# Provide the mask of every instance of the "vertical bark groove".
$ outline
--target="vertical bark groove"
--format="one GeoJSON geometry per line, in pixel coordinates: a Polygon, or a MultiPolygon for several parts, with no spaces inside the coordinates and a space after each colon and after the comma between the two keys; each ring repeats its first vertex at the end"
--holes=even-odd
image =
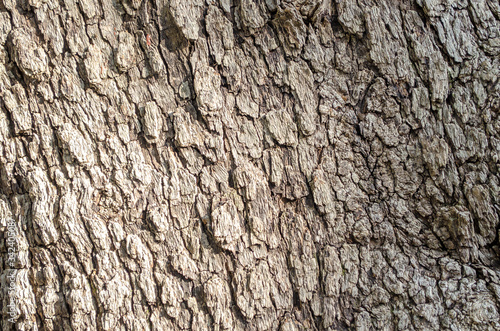
{"type": "Polygon", "coordinates": [[[355,1],[299,0],[122,0],[114,2],[90,0],[0,0],[0,225],[2,330],[359,330],[500,330],[499,164],[500,146],[500,8],[493,0],[359,0],[355,1]],[[8,305],[16,300],[14,319],[8,305]]]}

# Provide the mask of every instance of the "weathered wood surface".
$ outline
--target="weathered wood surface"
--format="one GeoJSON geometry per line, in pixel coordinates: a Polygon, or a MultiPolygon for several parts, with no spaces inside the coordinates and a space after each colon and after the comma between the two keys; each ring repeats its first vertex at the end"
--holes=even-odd
{"type": "Polygon", "coordinates": [[[0,227],[4,233],[1,243],[3,330],[371,330],[499,330],[500,300],[499,226],[500,86],[500,6],[496,0],[294,0],[123,0],[119,1],[73,0],[0,0],[0,227]],[[14,325],[8,322],[6,223],[12,217],[18,228],[16,264],[20,316],[14,325]]]}

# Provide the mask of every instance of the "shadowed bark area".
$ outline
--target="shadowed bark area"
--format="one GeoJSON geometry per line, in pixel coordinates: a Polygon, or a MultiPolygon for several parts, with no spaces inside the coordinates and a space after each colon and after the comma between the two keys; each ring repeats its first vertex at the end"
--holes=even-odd
{"type": "Polygon", "coordinates": [[[2,330],[496,330],[500,329],[499,165],[500,147],[500,7],[496,0],[205,0],[0,0],[0,225],[2,330]],[[17,292],[8,292],[7,225],[12,218],[17,229],[15,263],[17,292]],[[8,302],[18,300],[16,322],[9,323],[8,302]]]}

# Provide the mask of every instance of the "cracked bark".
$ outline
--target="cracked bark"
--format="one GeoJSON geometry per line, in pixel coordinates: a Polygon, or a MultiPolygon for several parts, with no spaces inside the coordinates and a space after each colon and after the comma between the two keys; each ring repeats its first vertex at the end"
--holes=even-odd
{"type": "Polygon", "coordinates": [[[341,1],[215,0],[123,0],[115,2],[88,0],[0,0],[0,209],[3,330],[340,330],[345,329],[430,330],[500,330],[499,192],[500,118],[500,8],[494,0],[341,1]],[[6,224],[11,217],[19,230],[16,247],[18,317],[15,324],[8,323],[6,224]]]}

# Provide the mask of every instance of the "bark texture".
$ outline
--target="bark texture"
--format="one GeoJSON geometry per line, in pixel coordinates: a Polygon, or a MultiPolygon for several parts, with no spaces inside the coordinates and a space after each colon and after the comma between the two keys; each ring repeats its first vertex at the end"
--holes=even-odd
{"type": "Polygon", "coordinates": [[[500,120],[500,8],[497,0],[115,0],[0,0],[0,209],[3,330],[374,330],[500,330],[499,196],[500,120]],[[18,317],[15,324],[8,323],[6,224],[11,217],[19,230],[16,247],[18,317]]]}

